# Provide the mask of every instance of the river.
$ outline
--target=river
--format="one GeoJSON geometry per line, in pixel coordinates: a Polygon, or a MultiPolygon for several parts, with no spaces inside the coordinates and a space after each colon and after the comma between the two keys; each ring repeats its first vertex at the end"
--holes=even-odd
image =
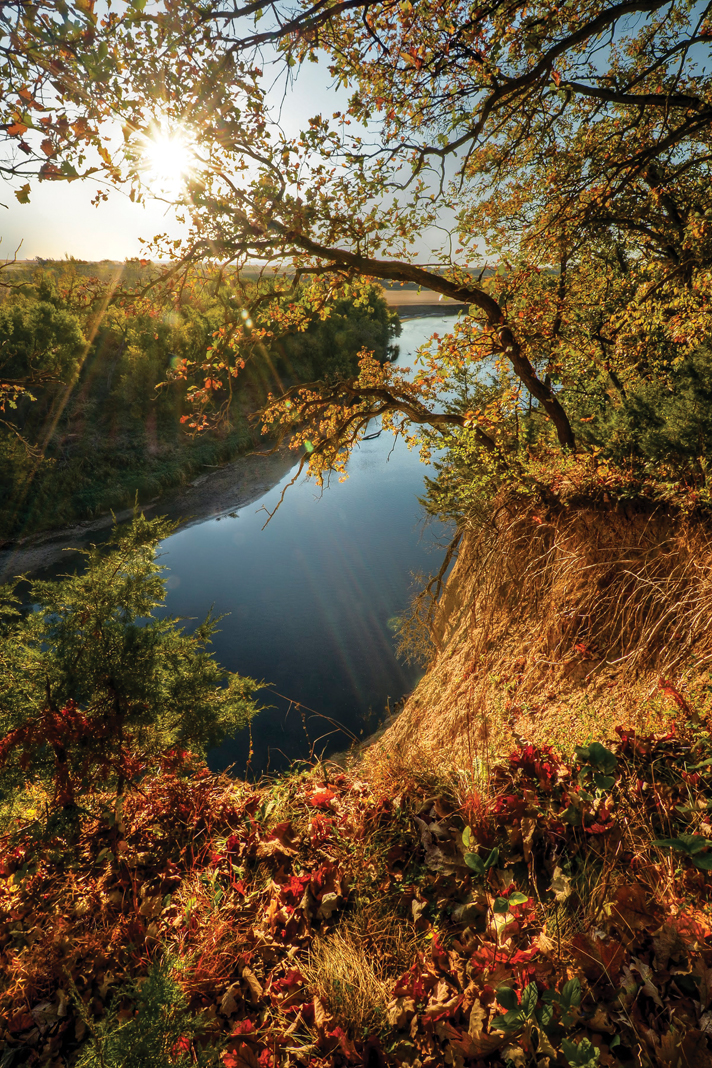
{"type": "MultiPolygon", "coordinates": [[[[267,512],[273,509],[291,473],[259,501],[236,513],[189,526],[163,542],[163,563],[168,567],[166,611],[174,615],[203,618],[212,604],[216,614],[227,613],[213,642],[217,658],[225,667],[270,683],[260,701],[273,706],[253,720],[251,773],[280,770],[292,759],[307,757],[313,744],[317,753],[343,749],[350,739],[321,716],[337,720],[356,736],[368,732],[387,707],[414,688],[422,670],[396,659],[393,619],[406,610],[417,587],[416,576],[438,571],[450,530],[426,518],[418,501],[426,471],[417,453],[384,432],[377,439],[363,442],[350,459],[345,483],[334,478],[322,494],[311,480],[304,479],[287,490],[282,505],[266,527],[267,512]]],[[[398,363],[409,365],[416,350],[434,331],[444,332],[453,320],[431,317],[404,321],[398,363]]],[[[250,745],[246,731],[211,753],[210,764],[216,770],[231,765],[242,775],[250,745]]]]}

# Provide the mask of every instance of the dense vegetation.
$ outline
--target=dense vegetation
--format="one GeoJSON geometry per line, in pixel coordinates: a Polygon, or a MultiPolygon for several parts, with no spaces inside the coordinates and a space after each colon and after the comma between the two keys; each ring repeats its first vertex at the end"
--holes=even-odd
{"type": "MultiPolygon", "coordinates": [[[[160,304],[139,291],[107,303],[108,352],[131,330],[140,363],[121,348],[122,384],[113,409],[100,345],[95,349],[102,409],[86,407],[93,443],[116,443],[131,418],[145,452],[164,437],[147,397],[160,378],[167,428],[183,423],[216,450],[242,428],[239,383],[248,382],[266,434],[286,436],[316,479],[344,467],[373,418],[439,458],[428,507],[458,522],[456,543],[471,549],[469,595],[459,607],[460,647],[443,650],[444,673],[430,672],[431,703],[406,709],[417,724],[438,704],[436,690],[463,695],[471,725],[456,768],[445,767],[444,747],[386,749],[343,771],[320,766],[256,785],[215,778],[190,754],[164,748],[170,680],[153,660],[135,707],[137,759],[112,764],[106,694],[124,692],[104,674],[75,689],[53,629],[66,616],[91,645],[77,587],[38,591],[38,619],[9,617],[3,772],[11,785],[28,776],[4,839],[4,1065],[166,1066],[221,1062],[227,1068],[441,1067],[711,1068],[712,1009],[710,663],[712,372],[712,24],[709,5],[688,0],[490,0],[354,0],[226,5],[220,0],[117,0],[99,12],[93,0],[8,0],[0,15],[4,162],[18,205],[32,204],[33,182],[98,176],[147,197],[146,157],[158,142],[192,145],[194,162],[176,204],[189,224],[185,241],[154,246],[172,259],[160,304]],[[443,338],[434,335],[415,379],[366,352],[347,366],[289,368],[306,354],[299,341],[354,295],[368,304],[371,279],[421,286],[469,307],[443,338]],[[570,718],[552,746],[495,744],[485,691],[496,698],[499,740],[532,721],[540,739],[551,732],[552,702],[565,685],[587,701],[590,724],[605,699],[640,725],[597,740],[570,718]],[[286,93],[300,65],[327,57],[333,79],[352,94],[341,111],[308,115],[298,133],[275,122],[275,77],[282,71],[286,93]],[[278,350],[275,332],[297,334],[294,351],[278,350]],[[84,806],[66,809],[68,775],[84,806]],[[46,657],[52,665],[43,699],[40,674],[46,657]],[[53,685],[72,702],[52,708],[53,685]]],[[[26,346],[0,382],[0,404],[17,406],[21,437],[52,409],[54,385],[101,330],[39,288],[3,315],[17,337],[48,338],[46,369],[26,346]]],[[[8,455],[17,469],[35,462],[8,425],[8,455]]],[[[150,624],[144,637],[175,649],[185,638],[150,624]]],[[[142,644],[136,618],[112,619],[112,630],[142,644]]],[[[78,377],[77,413],[93,392],[89,362],[78,377]]]]}
{"type": "Polygon", "coordinates": [[[0,806],[5,810],[26,791],[46,790],[48,822],[79,820],[88,794],[114,785],[117,799],[143,774],[147,763],[162,753],[186,749],[202,754],[248,723],[256,709],[251,697],[257,685],[253,680],[221,671],[207,650],[217,622],[209,617],[188,635],[172,619],[155,613],[164,600],[165,588],[155,557],[158,542],[174,531],[176,525],[159,520],[147,521],[141,516],[105,550],[83,551],[87,563],[81,574],[59,580],[33,582],[27,592],[33,609],[23,609],[12,587],[0,591],[0,806]]]}
{"type": "Polygon", "coordinates": [[[586,1068],[621,1065],[709,1068],[712,1062],[706,1039],[712,1003],[710,769],[709,694],[699,693],[692,704],[670,686],[651,711],[667,723],[667,734],[622,731],[611,749],[592,741],[564,758],[547,747],[522,746],[491,771],[434,762],[432,754],[374,749],[360,765],[297,766],[277,781],[252,784],[210,774],[199,760],[173,750],[143,763],[117,817],[114,795],[96,783],[83,794],[81,820],[58,826],[51,791],[36,788],[19,806],[3,848],[0,1013],[6,1064],[80,1065],[84,1068],[186,1068],[191,1064],[244,1068],[327,1068],[356,1065],[586,1068]]]}
{"type": "Polygon", "coordinates": [[[297,287],[288,300],[293,307],[291,323],[282,332],[275,314],[272,330],[253,329],[249,316],[253,302],[264,302],[270,288],[256,280],[238,287],[203,274],[184,281],[179,295],[147,287],[157,272],[137,263],[103,268],[73,263],[12,270],[0,309],[0,377],[6,390],[4,410],[0,414],[0,540],[62,526],[132,505],[136,497],[144,504],[164,491],[265,441],[249,417],[264,404],[270,391],[279,392],[289,383],[345,375],[356,370],[356,354],[365,346],[384,361],[399,325],[375,286],[349,292],[322,317],[306,308],[304,287],[297,287]],[[220,425],[195,438],[195,390],[189,395],[184,368],[210,379],[210,351],[219,345],[226,320],[243,310],[249,336],[243,347],[240,374],[223,376],[222,388],[210,390],[220,399],[220,425]]]}

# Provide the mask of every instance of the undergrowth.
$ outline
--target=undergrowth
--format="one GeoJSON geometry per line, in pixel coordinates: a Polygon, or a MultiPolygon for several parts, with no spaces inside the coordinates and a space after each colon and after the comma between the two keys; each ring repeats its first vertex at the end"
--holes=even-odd
{"type": "Polygon", "coordinates": [[[591,743],[568,761],[550,747],[522,746],[476,781],[458,769],[407,767],[406,760],[319,766],[255,785],[212,774],[196,759],[164,760],[127,795],[119,822],[95,796],[80,828],[61,836],[47,832],[37,800],[14,816],[2,841],[0,1011],[4,1066],[215,1065],[224,1068],[337,1068],[348,1065],[453,1066],[711,1066],[712,1021],[712,829],[710,825],[712,754],[707,722],[690,723],[681,718],[664,736],[620,730],[614,747],[591,743]]]}

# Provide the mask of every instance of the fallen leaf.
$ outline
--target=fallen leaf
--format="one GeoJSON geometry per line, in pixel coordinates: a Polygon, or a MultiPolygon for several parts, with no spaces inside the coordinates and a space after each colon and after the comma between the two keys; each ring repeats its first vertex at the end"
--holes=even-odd
{"type": "Polygon", "coordinates": [[[388,1022],[391,1026],[400,1029],[405,1029],[410,1020],[415,1013],[415,1002],[412,998],[404,997],[399,997],[391,1000],[386,1007],[386,1014],[388,1022]]]}
{"type": "Polygon", "coordinates": [[[579,932],[572,940],[573,956],[582,969],[586,978],[594,982],[605,977],[609,982],[614,983],[621,969],[625,955],[625,949],[621,944],[613,940],[606,942],[579,932]]]}
{"type": "Polygon", "coordinates": [[[246,982],[249,989],[250,999],[254,1005],[259,1001],[263,994],[263,988],[251,968],[245,967],[242,972],[242,977],[246,982]]]}
{"type": "Polygon", "coordinates": [[[484,1029],[484,1025],[487,1020],[488,1014],[482,1007],[478,997],[471,1008],[468,1027],[468,1033],[471,1037],[476,1039],[480,1037],[484,1029]]]}
{"type": "Polygon", "coordinates": [[[238,1003],[235,996],[236,992],[240,996],[240,1000],[242,1000],[240,985],[239,983],[233,983],[228,988],[223,996],[220,1005],[220,1012],[228,1017],[238,1011],[238,1003]]]}

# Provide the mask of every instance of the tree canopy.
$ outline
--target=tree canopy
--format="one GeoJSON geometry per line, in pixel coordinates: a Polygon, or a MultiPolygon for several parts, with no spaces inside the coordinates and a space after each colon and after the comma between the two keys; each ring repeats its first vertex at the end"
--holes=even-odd
{"type": "MultiPolygon", "coordinates": [[[[72,180],[84,173],[125,185],[136,199],[145,195],[141,140],[178,129],[192,147],[193,164],[179,203],[191,229],[181,246],[155,245],[175,258],[169,285],[189,263],[201,260],[273,271],[272,293],[287,294],[296,272],[322,313],[356,277],[416,285],[461,301],[469,310],[444,338],[435,338],[414,382],[365,358],[358,376],[290,391],[267,406],[264,423],[293,432],[315,474],[339,467],[374,415],[408,435],[416,424],[450,444],[451,463],[488,493],[504,479],[547,492],[557,479],[592,489],[670,496],[670,486],[683,487],[686,501],[706,503],[707,425],[703,412],[709,375],[712,209],[710,189],[712,86],[708,69],[712,25],[709,4],[670,2],[473,3],[352,0],[324,3],[116,3],[99,16],[92,1],[3,5],[6,173],[21,202],[31,197],[32,180],[72,180]],[[286,88],[310,60],[327,61],[333,80],[351,92],[347,110],[308,116],[298,136],[279,127],[275,78],[286,88]]],[[[276,303],[264,291],[249,311],[255,324],[274,322],[276,303]]],[[[234,366],[248,333],[237,315],[225,364],[234,366]]],[[[280,300],[281,320],[298,313],[280,300]]]]}

